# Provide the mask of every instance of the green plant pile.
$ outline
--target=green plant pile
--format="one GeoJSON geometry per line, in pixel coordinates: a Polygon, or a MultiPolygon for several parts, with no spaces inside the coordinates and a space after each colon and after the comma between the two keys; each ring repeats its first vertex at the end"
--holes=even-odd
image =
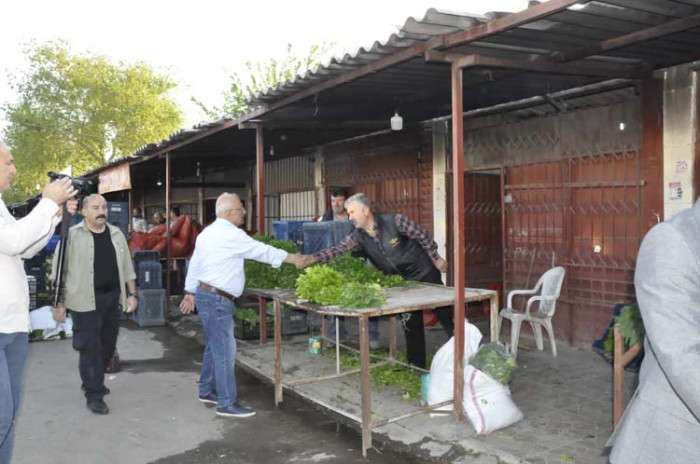
{"type": "MultiPolygon", "coordinates": [[[[618,325],[626,349],[636,344],[641,344],[645,335],[645,331],[643,321],[637,304],[631,304],[623,307],[618,316],[615,316],[613,325],[618,325]]],[[[614,353],[614,333],[612,328],[610,328],[603,343],[603,347],[606,352],[610,353],[614,353]]]]}
{"type": "Polygon", "coordinates": [[[337,271],[349,280],[363,284],[368,283],[375,283],[385,288],[394,287],[405,285],[406,281],[399,275],[391,275],[385,274],[373,267],[368,266],[362,258],[353,257],[349,252],[335,258],[329,265],[333,269],[337,271]]]}
{"type": "Polygon", "coordinates": [[[346,308],[362,308],[380,306],[386,302],[383,288],[405,285],[406,281],[401,276],[395,275],[386,275],[374,268],[367,266],[362,259],[353,257],[349,253],[335,258],[331,263],[312,266],[304,271],[297,280],[296,285],[297,296],[316,303],[326,305],[336,305],[346,308]]]}
{"type": "Polygon", "coordinates": [[[257,325],[259,322],[259,313],[257,310],[250,308],[237,308],[235,312],[235,319],[238,321],[242,321],[247,322],[252,325],[257,325]]]}
{"type": "MultiPolygon", "coordinates": [[[[246,287],[251,288],[267,289],[276,288],[294,288],[299,272],[293,264],[283,263],[280,268],[274,268],[269,265],[252,260],[246,260],[245,265],[246,287]]],[[[267,236],[255,235],[253,238],[274,247],[282,249],[290,253],[298,253],[298,247],[294,242],[288,241],[277,240],[267,236]]]]}
{"type": "MultiPolygon", "coordinates": [[[[402,398],[408,400],[416,400],[421,398],[421,378],[420,373],[397,364],[390,363],[372,368],[370,372],[373,385],[377,387],[394,387],[401,391],[402,398]]],[[[340,361],[342,368],[348,370],[359,369],[361,365],[359,353],[342,351],[340,355],[340,361]]],[[[324,350],[324,355],[335,358],[335,348],[324,350]]],[[[377,357],[386,358],[388,355],[387,351],[376,352],[377,357]]],[[[406,362],[405,356],[401,355],[397,357],[399,361],[406,362]]]]}
{"type": "Polygon", "coordinates": [[[515,360],[512,355],[508,354],[503,347],[495,343],[489,343],[480,347],[476,354],[471,357],[469,361],[471,365],[485,373],[489,376],[502,384],[506,385],[511,381],[513,371],[517,366],[515,360]]]}

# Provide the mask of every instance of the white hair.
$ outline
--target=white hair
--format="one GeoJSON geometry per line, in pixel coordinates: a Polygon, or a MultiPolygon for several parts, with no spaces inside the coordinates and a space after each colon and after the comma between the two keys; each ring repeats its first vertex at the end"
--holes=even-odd
{"type": "Polygon", "coordinates": [[[241,201],[237,194],[225,192],[223,193],[217,198],[215,206],[215,212],[217,217],[220,217],[228,211],[235,208],[234,201],[236,200],[241,201]]]}
{"type": "Polygon", "coordinates": [[[345,200],[344,205],[347,210],[348,206],[353,203],[357,203],[370,209],[371,209],[371,202],[369,198],[365,194],[360,192],[361,193],[356,193],[345,200]]]}
{"type": "Polygon", "coordinates": [[[87,207],[87,206],[92,200],[96,199],[100,199],[106,201],[106,200],[103,195],[97,193],[93,193],[85,197],[82,201],[82,208],[87,207]]]}

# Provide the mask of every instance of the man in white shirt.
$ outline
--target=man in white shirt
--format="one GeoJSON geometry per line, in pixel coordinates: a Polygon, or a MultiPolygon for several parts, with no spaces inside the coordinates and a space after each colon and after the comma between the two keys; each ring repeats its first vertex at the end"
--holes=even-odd
{"type": "Polygon", "coordinates": [[[192,313],[196,301],[205,334],[206,343],[200,377],[198,395],[201,402],[216,405],[216,414],[225,417],[250,417],[256,413],[238,402],[234,370],[236,347],[233,330],[234,299],[242,294],[245,284],[244,261],[250,259],[269,264],[276,268],[284,262],[301,267],[302,257],[265,244],[250,238],[239,226],[244,225],[245,211],[239,197],[235,194],[225,193],[218,197],[216,204],[216,220],[198,235],[186,277],[185,288],[186,294],[179,307],[184,314],[192,313]]]}
{"type": "Polygon", "coordinates": [[[134,207],[132,211],[132,231],[137,232],[142,232],[144,233],[148,231],[148,224],[143,216],[142,211],[140,207],[134,207]]]}
{"type": "MultiPolygon", "coordinates": [[[[19,220],[12,217],[1,197],[1,193],[8,189],[17,171],[11,154],[8,147],[0,141],[0,274],[3,278],[0,288],[0,463],[9,463],[11,458],[15,420],[18,414],[23,373],[28,347],[29,315],[29,299],[28,288],[22,258],[30,258],[43,249],[52,235],[62,213],[61,207],[77,193],[72,187],[71,180],[67,178],[57,180],[44,187],[41,200],[27,216],[19,220]]],[[[71,200],[67,206],[70,212],[74,213],[78,204],[71,200]]]]}

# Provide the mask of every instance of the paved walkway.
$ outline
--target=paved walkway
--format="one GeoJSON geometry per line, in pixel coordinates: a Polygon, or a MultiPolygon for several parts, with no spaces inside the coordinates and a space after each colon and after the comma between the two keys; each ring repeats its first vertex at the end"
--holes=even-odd
{"type": "MultiPolygon", "coordinates": [[[[558,345],[559,356],[554,359],[548,351],[540,352],[534,349],[534,342],[524,339],[521,343],[517,368],[511,387],[514,400],[524,413],[525,419],[518,424],[485,436],[477,436],[468,422],[464,424],[456,424],[451,416],[418,416],[376,429],[374,435],[375,441],[393,449],[407,451],[423,459],[431,459],[440,462],[467,463],[597,464],[607,462],[601,454],[611,431],[611,409],[612,371],[610,365],[593,353],[558,345]]],[[[334,409],[348,409],[356,415],[360,413],[359,375],[334,380],[294,387],[297,394],[332,414],[334,409]]],[[[335,365],[333,358],[308,354],[305,335],[285,341],[283,359],[285,380],[334,373],[335,365]]],[[[241,342],[239,346],[237,360],[240,366],[271,382],[273,377],[273,346],[241,342]]],[[[414,410],[417,402],[403,400],[399,391],[386,388],[373,392],[373,414],[377,417],[390,417],[414,410]]],[[[186,336],[202,338],[195,315],[174,322],[175,330],[186,336]]],[[[429,350],[435,350],[447,339],[441,328],[427,330],[429,350]]],[[[291,395],[285,390],[285,401],[291,395]]],[[[634,381],[630,375],[628,386],[634,381]]]]}

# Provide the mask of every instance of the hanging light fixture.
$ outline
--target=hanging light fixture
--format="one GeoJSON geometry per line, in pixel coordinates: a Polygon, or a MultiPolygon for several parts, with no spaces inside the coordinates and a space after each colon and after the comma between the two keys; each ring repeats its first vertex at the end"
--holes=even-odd
{"type": "Polygon", "coordinates": [[[391,130],[396,131],[398,131],[402,130],[403,126],[403,120],[402,116],[399,115],[398,111],[395,111],[395,115],[390,118],[390,124],[391,130]]]}
{"type": "Polygon", "coordinates": [[[159,188],[160,187],[164,184],[163,183],[161,179],[160,174],[157,179],[156,184],[159,188]]]}

